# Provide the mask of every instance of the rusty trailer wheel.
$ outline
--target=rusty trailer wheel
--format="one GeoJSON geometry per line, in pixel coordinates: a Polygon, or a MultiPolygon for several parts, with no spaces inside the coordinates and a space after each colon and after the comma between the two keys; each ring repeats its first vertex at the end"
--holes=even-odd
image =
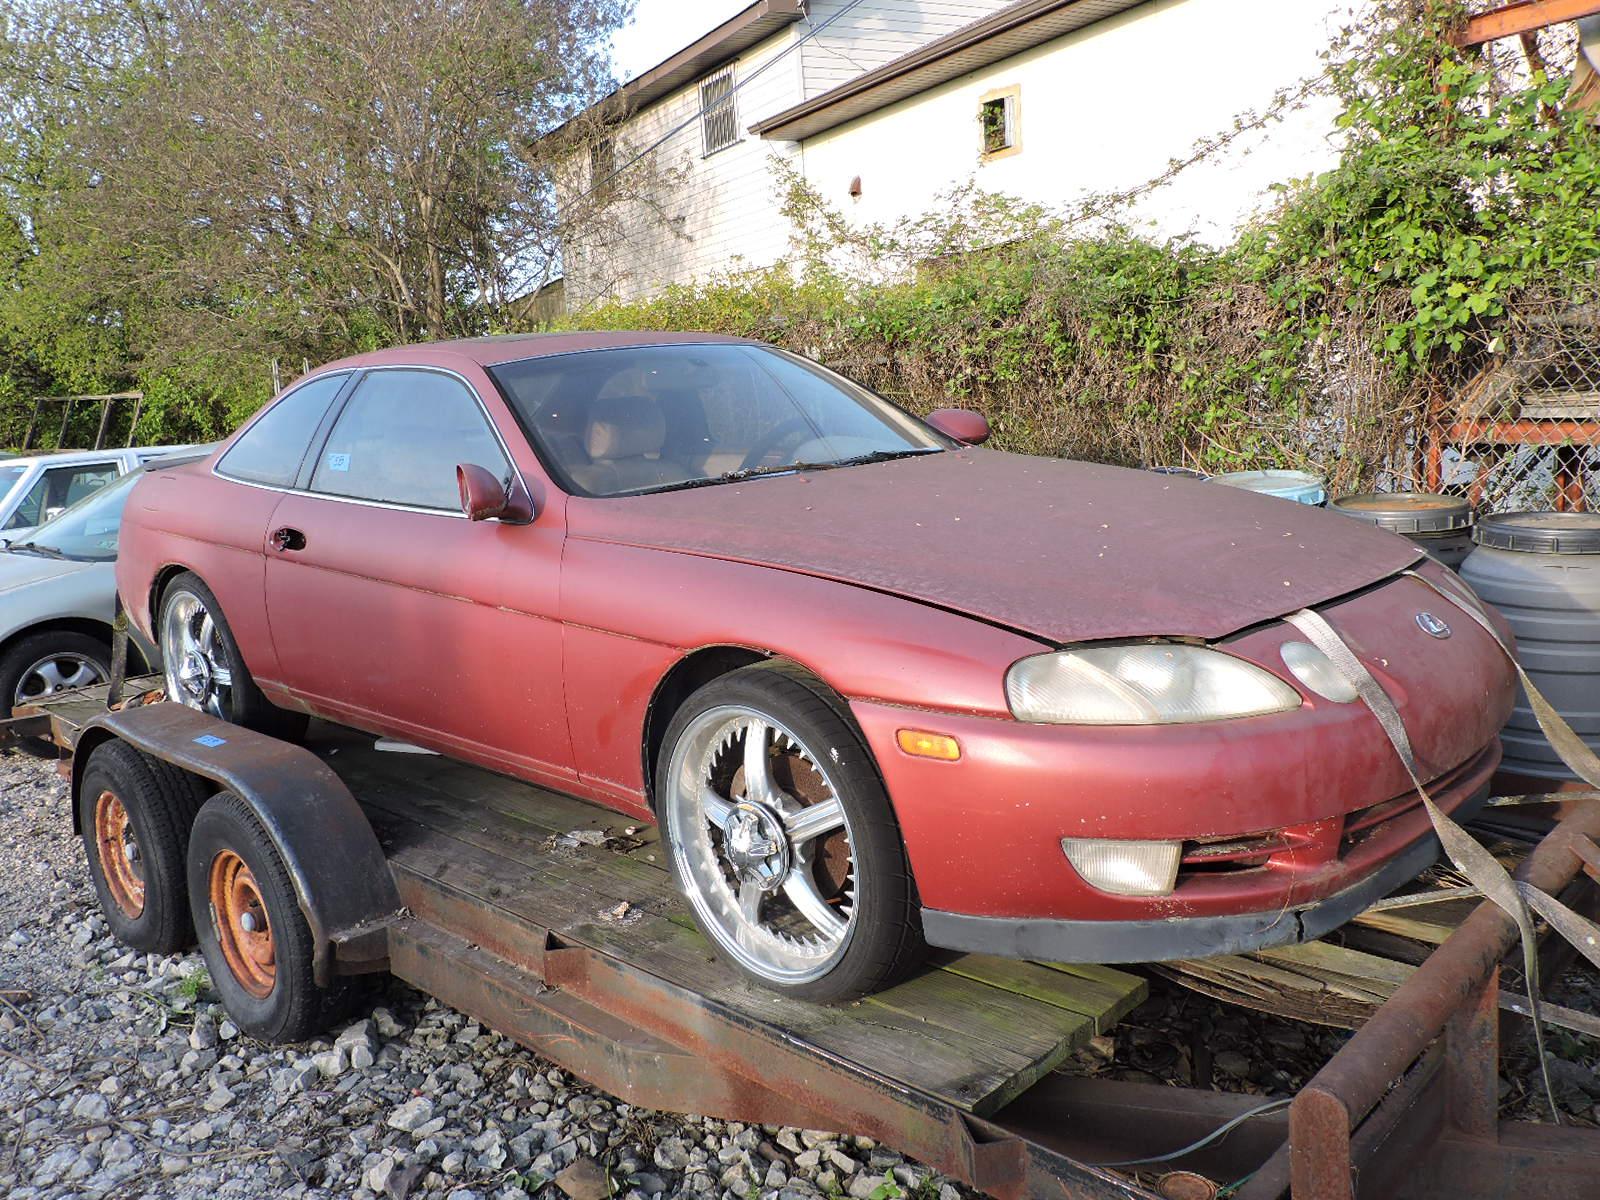
{"type": "Polygon", "coordinates": [[[117,908],[130,919],[136,920],[145,909],[146,887],[140,847],[125,805],[113,790],[104,789],[95,800],[94,834],[99,850],[99,858],[105,873],[107,889],[117,908]]]}
{"type": "Polygon", "coordinates": [[[314,942],[292,878],[278,846],[250,803],[236,793],[223,791],[206,802],[195,821],[189,849],[188,870],[190,899],[197,936],[215,987],[230,1017],[243,1031],[260,1040],[277,1043],[301,1042],[325,1030],[348,1010],[356,991],[343,980],[324,988],[314,980],[314,942]]]}
{"type": "Polygon", "coordinates": [[[205,793],[199,780],[114,738],[95,747],[89,754],[78,786],[76,817],[97,898],[113,935],[121,942],[140,951],[166,954],[182,950],[194,943],[187,889],[186,861],[191,825],[205,793]]]}
{"type": "Polygon", "coordinates": [[[237,853],[225,849],[211,861],[208,892],[221,953],[231,973],[240,986],[252,996],[264,999],[272,990],[276,977],[276,962],[273,935],[265,905],[251,870],[237,853]]]}

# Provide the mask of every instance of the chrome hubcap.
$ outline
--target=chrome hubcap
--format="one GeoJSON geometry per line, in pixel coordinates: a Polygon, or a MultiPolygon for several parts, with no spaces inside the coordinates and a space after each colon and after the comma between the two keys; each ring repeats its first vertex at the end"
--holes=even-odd
{"type": "Polygon", "coordinates": [[[725,952],[758,976],[780,983],[802,983],[824,976],[846,952],[854,928],[863,885],[855,870],[854,837],[836,787],[821,759],[786,727],[764,714],[738,705],[707,710],[690,724],[674,748],[663,805],[670,849],[689,898],[704,926],[725,952]]]}
{"type": "Polygon", "coordinates": [[[84,656],[73,653],[61,653],[48,656],[31,665],[22,675],[13,698],[13,708],[62,691],[89,686],[105,681],[105,673],[100,666],[84,656]]]}
{"type": "Polygon", "coordinates": [[[217,625],[199,597],[189,592],[179,592],[173,596],[164,609],[160,638],[168,698],[219,717],[226,717],[232,682],[231,672],[217,625]]]}
{"type": "Polygon", "coordinates": [[[723,828],[725,854],[739,881],[757,884],[765,892],[773,892],[783,883],[790,866],[790,854],[781,819],[766,807],[742,800],[730,809],[723,828]]]}

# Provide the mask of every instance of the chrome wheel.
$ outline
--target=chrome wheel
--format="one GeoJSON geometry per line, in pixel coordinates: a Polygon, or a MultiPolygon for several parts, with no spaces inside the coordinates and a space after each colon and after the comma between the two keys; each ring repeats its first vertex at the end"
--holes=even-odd
{"type": "Polygon", "coordinates": [[[49,655],[32,664],[24,671],[16,689],[12,707],[27,704],[54,693],[88,686],[106,681],[106,672],[102,666],[84,655],[68,652],[49,655]]]}
{"type": "Polygon", "coordinates": [[[220,630],[201,598],[189,591],[178,591],[169,597],[164,607],[160,632],[160,643],[168,699],[227,719],[233,680],[220,630]]]}
{"type": "Polygon", "coordinates": [[[863,884],[856,872],[855,841],[844,805],[822,759],[780,722],[749,707],[729,705],[711,708],[688,724],[673,748],[662,804],[665,830],[678,875],[704,927],[730,956],[753,973],[775,983],[802,984],[825,975],[844,955],[855,929],[863,884]]]}

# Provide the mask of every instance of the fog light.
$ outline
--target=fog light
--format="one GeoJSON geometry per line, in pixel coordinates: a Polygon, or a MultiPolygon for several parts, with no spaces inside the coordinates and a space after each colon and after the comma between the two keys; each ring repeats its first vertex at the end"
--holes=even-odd
{"type": "Polygon", "coordinates": [[[1174,888],[1182,850],[1182,842],[1169,842],[1072,838],[1062,838],[1061,845],[1070,863],[1085,880],[1098,889],[1114,894],[1136,896],[1157,896],[1170,894],[1174,888]]]}
{"type": "Polygon", "coordinates": [[[902,729],[897,732],[897,741],[900,749],[909,755],[945,761],[958,761],[961,756],[960,746],[954,738],[931,732],[909,729],[902,729]]]}
{"type": "Polygon", "coordinates": [[[1358,692],[1322,651],[1309,643],[1300,641],[1291,641],[1283,644],[1280,650],[1281,657],[1290,671],[1308,690],[1328,700],[1347,704],[1358,697],[1358,692]]]}

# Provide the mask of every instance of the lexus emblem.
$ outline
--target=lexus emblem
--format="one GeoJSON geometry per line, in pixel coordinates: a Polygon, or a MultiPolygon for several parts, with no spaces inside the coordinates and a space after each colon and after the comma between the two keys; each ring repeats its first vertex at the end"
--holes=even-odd
{"type": "Polygon", "coordinates": [[[1422,611],[1417,614],[1415,619],[1418,626],[1423,632],[1437,639],[1445,639],[1451,637],[1451,629],[1447,623],[1430,612],[1422,611]]]}

